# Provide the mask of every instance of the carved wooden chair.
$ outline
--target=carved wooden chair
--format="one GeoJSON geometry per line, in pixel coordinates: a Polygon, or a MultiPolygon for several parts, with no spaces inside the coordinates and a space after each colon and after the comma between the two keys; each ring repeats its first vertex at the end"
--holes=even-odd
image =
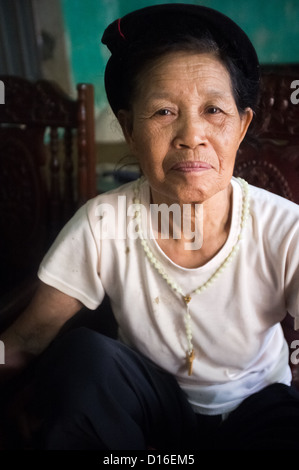
{"type": "Polygon", "coordinates": [[[1,222],[0,243],[0,326],[2,330],[23,308],[31,297],[35,286],[35,278],[38,265],[45,252],[63,225],[80,204],[96,194],[94,126],[94,103],[93,86],[88,84],[78,84],[76,99],[70,99],[56,84],[44,80],[33,83],[22,78],[3,75],[0,79],[5,85],[5,104],[0,105],[0,218],[1,222]]]}
{"type": "MultiPolygon", "coordinates": [[[[299,79],[299,64],[292,65],[281,65],[263,66],[262,74],[261,92],[257,114],[249,131],[248,138],[241,146],[237,158],[235,168],[235,175],[242,177],[252,184],[268,190],[299,204],[299,104],[292,104],[291,95],[294,90],[291,87],[292,82],[299,79]]],[[[292,318],[288,314],[282,325],[286,338],[290,346],[294,339],[299,339],[299,333],[294,330],[292,318]]],[[[294,384],[299,388],[299,365],[291,364],[294,384]]]]}

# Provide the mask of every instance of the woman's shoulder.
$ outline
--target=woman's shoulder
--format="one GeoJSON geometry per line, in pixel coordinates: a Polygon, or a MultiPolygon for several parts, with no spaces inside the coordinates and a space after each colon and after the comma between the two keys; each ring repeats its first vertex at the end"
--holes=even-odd
{"type": "Polygon", "coordinates": [[[109,200],[111,201],[116,200],[120,196],[126,196],[130,197],[134,193],[134,189],[135,181],[131,181],[131,182],[126,183],[108,191],[101,193],[97,195],[92,199],[88,200],[88,205],[95,205],[104,201],[106,201],[105,202],[109,200]]]}
{"type": "Polygon", "coordinates": [[[292,201],[270,191],[253,185],[249,185],[250,194],[252,202],[258,207],[266,208],[266,206],[273,207],[277,210],[285,210],[299,214],[299,205],[292,201]]]}
{"type": "MultiPolygon", "coordinates": [[[[92,231],[105,228],[109,232],[108,235],[114,234],[121,226],[122,228],[127,221],[127,217],[135,213],[134,207],[134,203],[136,195],[136,185],[137,181],[136,180],[120,186],[114,189],[98,195],[94,198],[88,201],[85,206],[85,212],[87,216],[88,224],[92,231]]],[[[146,181],[141,180],[140,183],[148,193],[148,185],[146,181]]]]}
{"type": "MultiPolygon", "coordinates": [[[[120,197],[123,201],[125,197],[128,203],[132,203],[134,198],[137,180],[134,180],[119,186],[115,188],[100,194],[91,199],[87,202],[87,209],[94,207],[100,204],[106,203],[114,205],[117,205],[120,197]]],[[[144,178],[140,178],[140,182],[142,186],[148,186],[147,182],[144,178]]]]}
{"type": "Polygon", "coordinates": [[[259,225],[268,225],[274,227],[276,226],[279,230],[283,227],[288,229],[296,226],[299,227],[299,205],[294,202],[272,192],[249,184],[250,200],[250,211],[252,216],[259,225]]]}

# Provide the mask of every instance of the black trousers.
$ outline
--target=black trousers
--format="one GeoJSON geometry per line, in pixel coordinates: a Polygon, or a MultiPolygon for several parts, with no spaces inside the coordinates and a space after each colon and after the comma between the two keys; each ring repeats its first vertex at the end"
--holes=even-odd
{"type": "Polygon", "coordinates": [[[79,328],[68,333],[51,345],[38,362],[36,372],[37,380],[35,402],[35,411],[42,423],[37,434],[37,448],[45,450],[140,450],[152,448],[162,451],[242,450],[299,449],[299,393],[291,387],[280,384],[273,384],[247,399],[223,421],[220,416],[209,417],[195,414],[174,378],[157,367],[144,357],[118,342],[86,328],[79,328]]]}

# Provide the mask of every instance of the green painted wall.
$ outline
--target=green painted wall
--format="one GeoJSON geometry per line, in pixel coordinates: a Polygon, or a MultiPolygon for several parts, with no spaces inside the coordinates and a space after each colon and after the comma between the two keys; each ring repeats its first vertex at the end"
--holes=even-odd
{"type": "MultiPolygon", "coordinates": [[[[72,75],[74,83],[82,81],[89,81],[95,85],[96,101],[98,107],[102,107],[105,102],[103,79],[104,70],[109,54],[101,44],[101,36],[106,26],[115,19],[135,9],[150,5],[171,2],[150,0],[61,0],[62,9],[64,18],[66,36],[68,41],[72,75]]],[[[191,1],[185,2],[181,0],[173,3],[186,3],[201,4],[218,10],[228,15],[242,27],[251,39],[258,53],[261,63],[286,63],[299,62],[299,0],[217,0],[191,1]]]]}

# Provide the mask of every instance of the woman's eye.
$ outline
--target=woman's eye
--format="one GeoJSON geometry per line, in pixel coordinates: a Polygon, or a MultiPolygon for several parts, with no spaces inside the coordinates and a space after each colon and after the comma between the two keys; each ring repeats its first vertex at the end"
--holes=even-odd
{"type": "Polygon", "coordinates": [[[156,114],[160,116],[170,116],[172,114],[170,110],[168,109],[162,109],[158,110],[156,114]]]}
{"type": "Polygon", "coordinates": [[[208,114],[217,114],[221,112],[220,108],[219,108],[215,106],[212,106],[207,109],[208,114]]]}

